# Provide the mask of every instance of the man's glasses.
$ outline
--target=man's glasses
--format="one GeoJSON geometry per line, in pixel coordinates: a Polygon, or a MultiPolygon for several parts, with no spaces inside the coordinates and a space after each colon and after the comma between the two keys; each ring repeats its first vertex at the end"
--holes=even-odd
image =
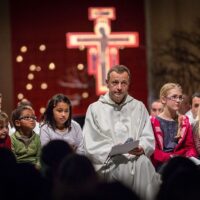
{"type": "Polygon", "coordinates": [[[173,101],[177,101],[181,102],[185,99],[181,96],[172,96],[168,97],[165,97],[168,99],[173,101]]]}
{"type": "Polygon", "coordinates": [[[18,119],[21,120],[28,120],[26,121],[32,120],[36,120],[38,118],[35,116],[22,116],[18,119]]]}

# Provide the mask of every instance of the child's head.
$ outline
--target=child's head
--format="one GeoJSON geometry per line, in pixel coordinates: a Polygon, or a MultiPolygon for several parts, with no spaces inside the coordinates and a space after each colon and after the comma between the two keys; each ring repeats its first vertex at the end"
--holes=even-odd
{"type": "Polygon", "coordinates": [[[163,105],[159,99],[155,100],[151,103],[150,108],[150,115],[152,116],[156,116],[160,114],[162,111],[163,113],[163,105]]]}
{"type": "Polygon", "coordinates": [[[180,85],[176,83],[167,83],[165,84],[164,84],[160,90],[160,99],[163,97],[167,97],[169,93],[172,89],[175,89],[181,91],[182,94],[182,89],[180,85]]]}
{"type": "Polygon", "coordinates": [[[24,98],[23,100],[22,98],[22,100],[18,102],[17,107],[22,106],[29,106],[33,108],[33,107],[32,103],[28,100],[24,98]]]}
{"type": "Polygon", "coordinates": [[[49,100],[45,111],[42,118],[44,122],[45,123],[49,124],[54,130],[58,127],[61,127],[70,128],[71,124],[72,112],[72,108],[70,100],[65,95],[61,94],[56,94],[49,100]]]}
{"type": "Polygon", "coordinates": [[[160,91],[160,97],[161,101],[164,105],[169,107],[173,110],[174,110],[178,111],[183,100],[182,89],[180,85],[176,83],[167,83],[163,85],[160,91]]]}
{"type": "Polygon", "coordinates": [[[29,106],[18,106],[12,113],[12,122],[14,126],[17,131],[31,131],[35,128],[36,122],[36,118],[34,110],[29,106]]]}
{"type": "Polygon", "coordinates": [[[1,111],[0,114],[0,140],[3,139],[5,139],[9,132],[9,130],[8,126],[9,122],[8,115],[4,112],[1,111]]]}
{"type": "Polygon", "coordinates": [[[200,92],[196,92],[192,95],[191,102],[191,111],[194,119],[195,118],[196,118],[198,110],[198,107],[200,107],[200,92]]]}

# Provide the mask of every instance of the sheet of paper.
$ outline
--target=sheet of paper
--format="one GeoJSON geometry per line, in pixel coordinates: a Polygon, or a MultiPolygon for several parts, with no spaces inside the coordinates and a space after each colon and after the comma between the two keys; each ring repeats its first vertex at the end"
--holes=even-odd
{"type": "Polygon", "coordinates": [[[200,165],[200,160],[194,157],[189,157],[189,159],[193,161],[196,165],[200,165]]]}
{"type": "Polygon", "coordinates": [[[134,140],[136,141],[131,140],[133,141],[125,142],[124,144],[120,144],[113,146],[109,155],[112,156],[120,154],[124,154],[129,152],[131,150],[137,147],[138,147],[139,143],[139,140],[134,140]]]}

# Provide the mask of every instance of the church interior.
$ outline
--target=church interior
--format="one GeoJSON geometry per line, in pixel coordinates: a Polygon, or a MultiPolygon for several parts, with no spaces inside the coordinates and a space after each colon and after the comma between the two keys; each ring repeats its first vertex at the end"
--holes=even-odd
{"type": "Polygon", "coordinates": [[[200,90],[200,56],[198,38],[200,34],[200,2],[196,0],[120,0],[116,1],[110,0],[93,1],[87,0],[61,1],[33,0],[28,1],[0,0],[0,92],[3,96],[1,108],[9,114],[21,99],[26,98],[32,102],[38,116],[44,111],[48,98],[57,93],[63,93],[69,97],[73,106],[73,116],[79,118],[83,117],[89,104],[98,99],[100,95],[106,92],[105,79],[105,71],[114,64],[123,64],[130,69],[132,76],[129,92],[137,99],[142,100],[147,107],[152,100],[157,98],[159,89],[163,83],[171,81],[180,83],[183,87],[185,93],[190,95],[194,92],[200,90]]]}

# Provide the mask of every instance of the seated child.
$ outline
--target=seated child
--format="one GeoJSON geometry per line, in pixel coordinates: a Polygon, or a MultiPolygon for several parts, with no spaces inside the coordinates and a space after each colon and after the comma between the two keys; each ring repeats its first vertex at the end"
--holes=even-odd
{"type": "Polygon", "coordinates": [[[40,154],[41,146],[39,135],[36,134],[33,130],[36,124],[36,118],[34,110],[29,106],[18,106],[12,113],[12,122],[16,130],[11,136],[11,146],[12,150],[16,157],[17,161],[17,162],[21,163],[23,162],[27,162],[31,163],[35,165],[39,165],[39,158],[40,154]]]}
{"type": "MultiPolygon", "coordinates": [[[[17,107],[24,106],[28,106],[32,108],[33,108],[33,104],[28,100],[26,99],[22,99],[19,103],[18,101],[17,107]]],[[[34,129],[32,130],[37,134],[39,134],[40,130],[40,125],[38,121],[36,121],[36,125],[34,129]]],[[[9,126],[9,135],[11,135],[16,131],[14,127],[13,126],[9,126]]]]}
{"type": "Polygon", "coordinates": [[[79,124],[73,120],[72,119],[72,107],[71,102],[69,98],[63,94],[56,94],[48,101],[45,112],[43,113],[41,126],[40,133],[40,137],[41,145],[43,146],[52,140],[58,139],[63,140],[70,144],[74,151],[79,154],[84,154],[83,136],[81,128],[79,124]]]}
{"type": "Polygon", "coordinates": [[[11,140],[9,134],[9,130],[8,126],[9,122],[8,115],[4,112],[1,111],[0,114],[0,147],[2,147],[6,148],[11,149],[11,140]]]}
{"type": "Polygon", "coordinates": [[[181,104],[183,100],[182,88],[179,84],[175,83],[166,83],[161,87],[160,92],[160,99],[164,106],[164,110],[157,116],[151,118],[155,139],[156,144],[154,153],[151,158],[154,165],[157,171],[161,172],[164,165],[165,167],[166,162],[175,156],[191,157],[192,160],[198,161],[193,157],[197,157],[197,153],[195,147],[192,134],[192,128],[189,122],[188,117],[184,115],[180,115],[178,112],[181,104]]]}

